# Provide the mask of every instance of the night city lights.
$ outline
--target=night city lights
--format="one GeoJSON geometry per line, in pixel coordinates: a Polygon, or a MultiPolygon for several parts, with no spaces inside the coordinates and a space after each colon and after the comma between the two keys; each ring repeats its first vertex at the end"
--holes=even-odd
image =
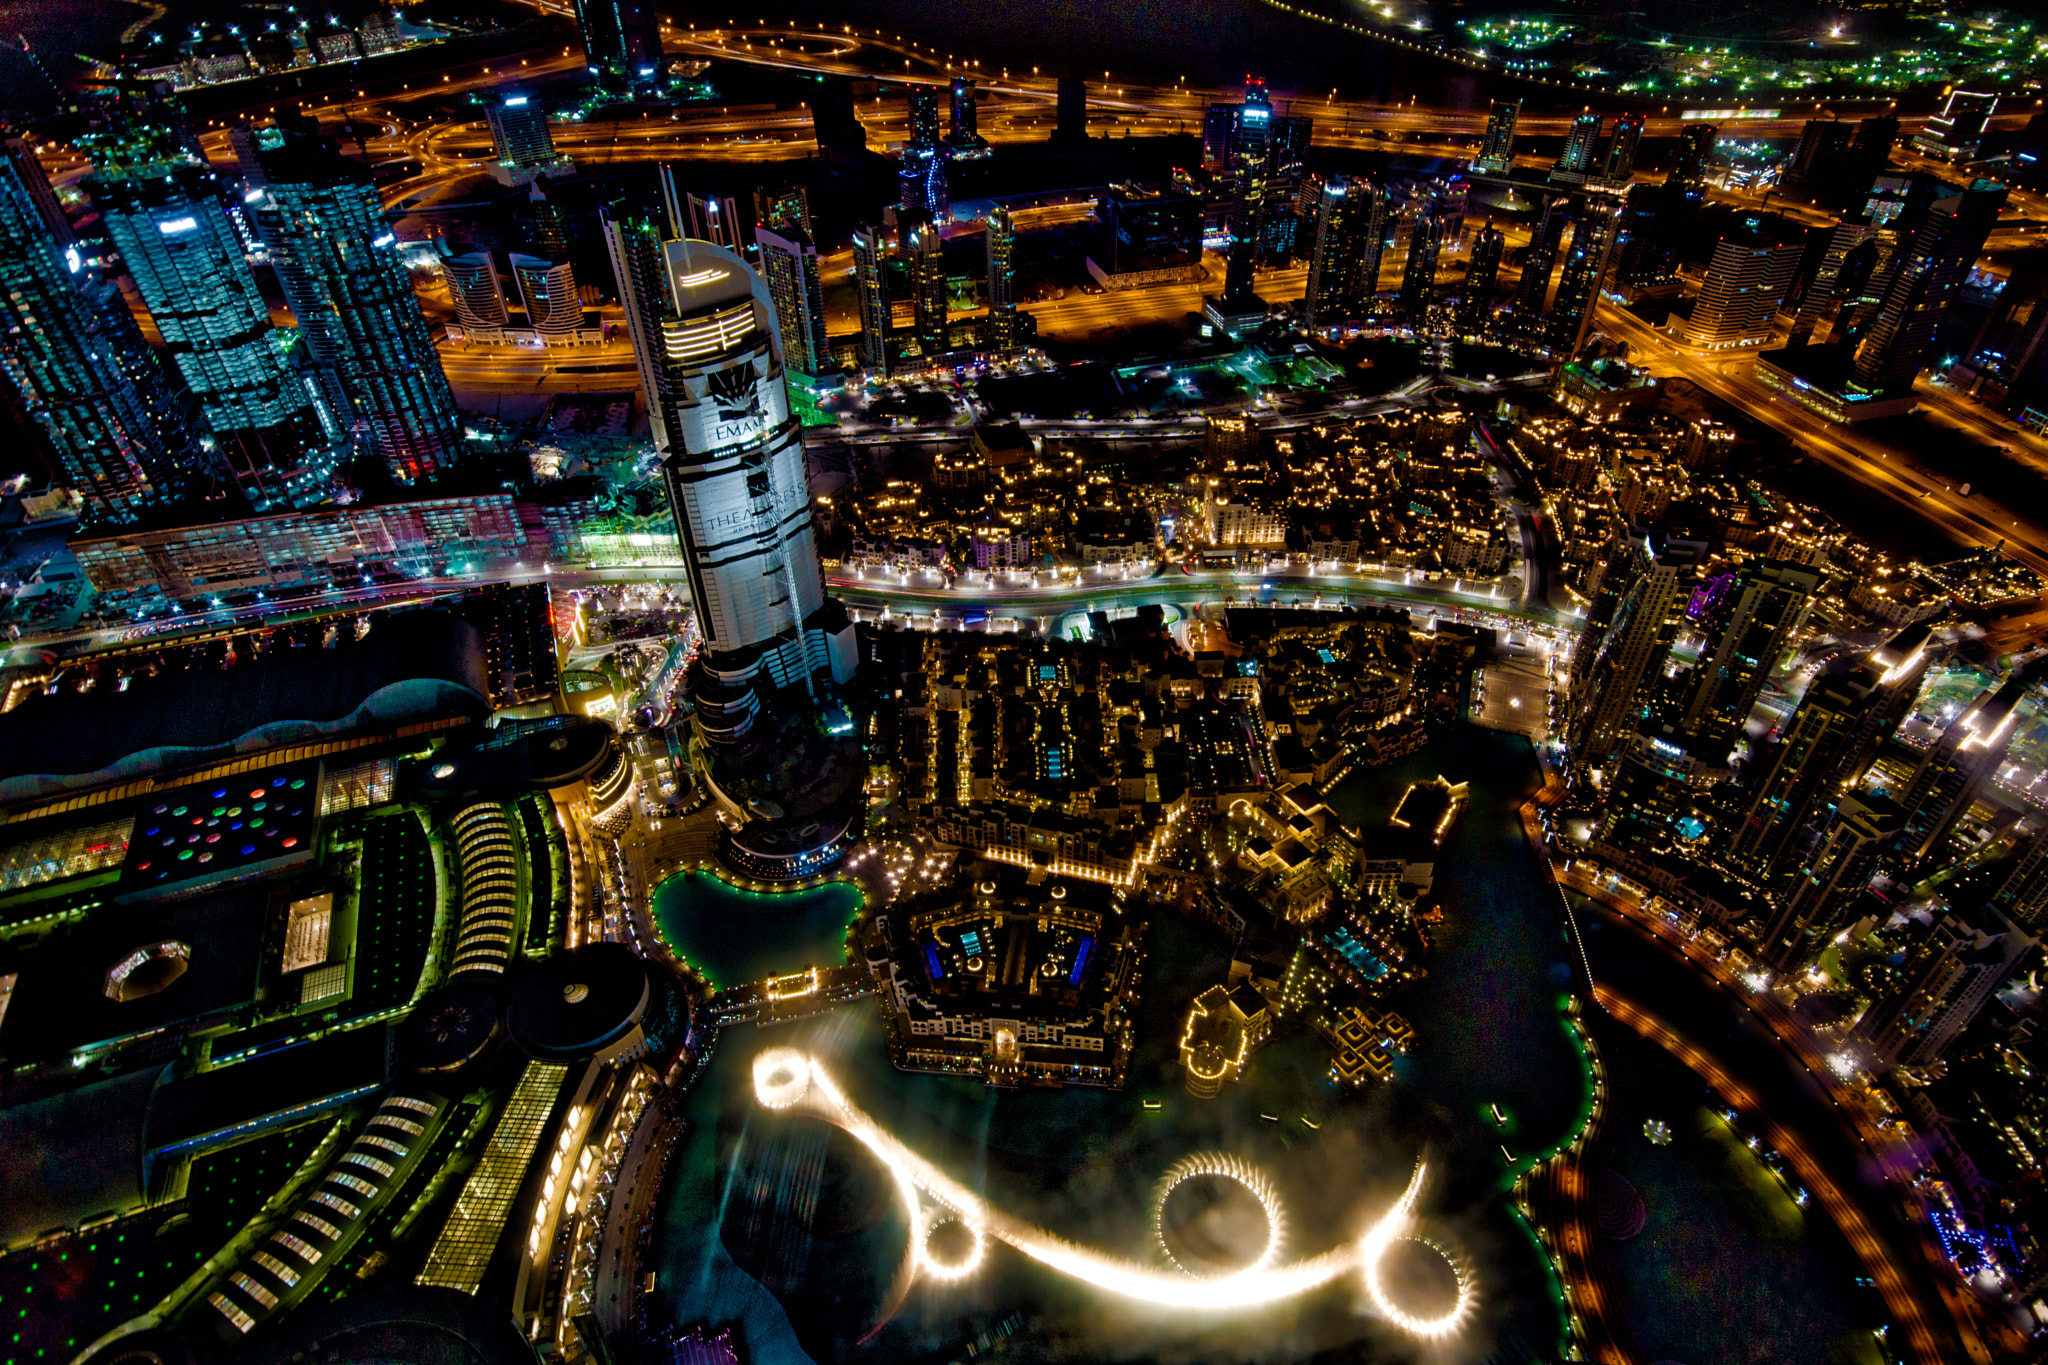
{"type": "Polygon", "coordinates": [[[1200,6],[798,0],[725,12],[645,0],[69,0],[9,6],[0,90],[0,1365],[1215,1365],[1740,1362],[2035,1365],[2048,1342],[2048,29],[2030,7],[1798,0],[1617,10],[1496,0],[1211,0],[1200,6]]]}

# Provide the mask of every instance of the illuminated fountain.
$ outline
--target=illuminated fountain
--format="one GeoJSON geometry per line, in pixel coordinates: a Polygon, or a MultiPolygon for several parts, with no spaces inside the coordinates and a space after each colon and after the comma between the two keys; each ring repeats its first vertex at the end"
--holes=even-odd
{"type": "Polygon", "coordinates": [[[1470,1275],[1454,1256],[1414,1233],[1414,1211],[1427,1170],[1420,1160],[1400,1199],[1355,1241],[1280,1265],[1285,1214],[1264,1173],[1234,1158],[1211,1153],[1187,1158],[1168,1171],[1155,1200],[1155,1225],[1171,1269],[1147,1266],[1074,1243],[998,1209],[900,1142],[856,1106],[817,1060],[793,1048],[771,1048],[758,1055],[752,1065],[757,1099],[764,1107],[817,1117],[844,1130],[876,1156],[893,1177],[911,1229],[902,1263],[885,1304],[881,1322],[893,1317],[920,1274],[942,1283],[962,1281],[981,1267],[990,1237],[1065,1275],[1132,1301],[1172,1308],[1217,1311],[1265,1305],[1304,1294],[1355,1272],[1380,1313],[1400,1329],[1422,1338],[1444,1338],[1458,1331],[1470,1316],[1475,1296],[1470,1275]],[[1257,1201],[1265,1213],[1266,1243],[1256,1258],[1242,1268],[1205,1276],[1184,1268],[1166,1243],[1162,1219],[1168,1197],[1177,1186],[1199,1176],[1237,1183],[1257,1201]],[[1391,1300],[1381,1265],[1396,1242],[1420,1241],[1442,1253],[1456,1280],[1455,1304],[1440,1316],[1425,1318],[1407,1312],[1391,1300]]]}

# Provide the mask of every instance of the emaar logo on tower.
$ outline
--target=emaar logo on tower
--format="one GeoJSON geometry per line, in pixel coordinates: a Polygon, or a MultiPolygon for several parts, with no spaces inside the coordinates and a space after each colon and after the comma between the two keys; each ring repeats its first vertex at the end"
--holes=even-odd
{"type": "Polygon", "coordinates": [[[761,436],[767,427],[759,390],[760,377],[749,363],[711,372],[707,375],[705,399],[715,405],[716,419],[710,430],[710,441],[714,447],[727,445],[761,436]]]}

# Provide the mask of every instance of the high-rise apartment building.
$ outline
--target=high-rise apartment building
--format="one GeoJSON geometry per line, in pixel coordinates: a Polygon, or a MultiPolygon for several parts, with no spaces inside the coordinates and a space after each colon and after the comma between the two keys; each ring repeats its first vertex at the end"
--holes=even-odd
{"type": "Polygon", "coordinates": [[[989,154],[989,145],[978,131],[976,82],[971,79],[957,76],[951,83],[950,120],[946,142],[954,156],[964,158],[979,158],[989,154]]]}
{"type": "Polygon", "coordinates": [[[2039,944],[1991,906],[1952,909],[1921,929],[1890,992],[1872,1003],[1855,1025],[1854,1038],[1869,1052],[1869,1060],[1880,1069],[1899,1065],[1926,1066],[1941,1060],[1960,1034],[2018,972],[2039,944]]]}
{"type": "Polygon", "coordinates": [[[1586,192],[1573,196],[1573,234],[1548,322],[1552,348],[1564,356],[1574,356],[1583,348],[1592,328],[1599,300],[1612,274],[1619,245],[1624,200],[1617,194],[1586,192]]]}
{"type": "Polygon", "coordinates": [[[643,397],[648,409],[654,449],[661,454],[670,449],[665,414],[667,370],[660,362],[661,322],[672,306],[667,296],[667,274],[662,244],[672,235],[665,213],[615,202],[600,209],[600,223],[634,354],[643,397]]]}
{"type": "Polygon", "coordinates": [[[2009,192],[2004,185],[1980,180],[1964,193],[1933,202],[1912,238],[1898,247],[1869,332],[1855,352],[1850,379],[1852,389],[1885,397],[1906,395],[1923,364],[1944,315],[1965,282],[1994,225],[2009,192]]]}
{"type": "Polygon", "coordinates": [[[886,376],[891,368],[888,347],[891,318],[886,275],[889,243],[884,230],[876,225],[863,225],[855,229],[852,240],[855,269],[855,281],[860,327],[862,364],[886,376]]]}
{"type": "Polygon", "coordinates": [[[1499,270],[1505,250],[1505,235],[1489,221],[1475,236],[1459,300],[1457,317],[1460,329],[1469,335],[1487,330],[1493,310],[1499,270]]]}
{"type": "Polygon", "coordinates": [[[493,140],[494,163],[491,174],[503,184],[519,184],[550,175],[573,173],[573,162],[555,151],[544,106],[528,94],[516,93],[491,100],[485,107],[486,118],[493,140]]]}
{"type": "Polygon", "coordinates": [[[1203,123],[1203,169],[1213,174],[1223,174],[1234,168],[1236,157],[1236,138],[1240,106],[1217,101],[1206,107],[1203,123]]]}
{"type": "Polygon", "coordinates": [[[1708,547],[1698,542],[1653,539],[1649,532],[1631,532],[1601,577],[1571,662],[1571,714],[1567,725],[1568,743],[1575,771],[1601,766],[1648,715],[1657,685],[1708,547]]]}
{"type": "Polygon", "coordinates": [[[2018,845],[2018,853],[2009,872],[1992,897],[1992,902],[2015,923],[2030,931],[2037,930],[2048,916],[2048,826],[2024,835],[2018,845]]]}
{"type": "Polygon", "coordinates": [[[1257,177],[1264,177],[1270,149],[1274,114],[1266,82],[1258,78],[1248,78],[1244,99],[1239,112],[1235,149],[1237,168],[1241,173],[1257,177]]]}
{"type": "Polygon", "coordinates": [[[1315,245],[1310,260],[1303,309],[1305,324],[1312,328],[1324,328],[1366,317],[1377,293],[1389,206],[1385,192],[1364,177],[1332,177],[1325,183],[1317,210],[1315,245]]]}
{"type": "Polygon", "coordinates": [[[1513,164],[1513,144],[1520,106],[1519,101],[1493,101],[1479,154],[1472,164],[1475,171],[1490,174],[1504,174],[1513,164]]]}
{"type": "Polygon", "coordinates": [[[1565,145],[1551,172],[1551,179],[1571,184],[1581,183],[1595,170],[1594,161],[1603,120],[1599,114],[1585,113],[1575,118],[1567,134],[1565,145]]]}
{"type": "Polygon", "coordinates": [[[796,229],[815,239],[806,187],[799,184],[772,189],[756,188],[753,193],[756,226],[778,231],[796,229]]]}
{"type": "Polygon", "coordinates": [[[511,253],[508,262],[526,313],[528,327],[543,337],[566,335],[582,329],[584,317],[571,263],[553,261],[520,253],[511,253]]]}
{"type": "Polygon", "coordinates": [[[11,137],[0,143],[6,163],[12,169],[15,185],[11,192],[25,194],[43,221],[50,237],[60,253],[75,243],[76,235],[30,143],[25,138],[11,137]]]}
{"type": "Polygon", "coordinates": [[[759,250],[760,272],[774,305],[778,334],[782,338],[786,367],[806,376],[819,376],[832,368],[825,320],[819,252],[799,226],[773,231],[762,227],[754,233],[759,250]]]}
{"type": "Polygon", "coordinates": [[[904,250],[911,276],[914,330],[927,366],[934,363],[948,350],[948,306],[942,237],[932,224],[920,224],[910,230],[905,239],[904,250]]]}
{"type": "Polygon", "coordinates": [[[651,0],[574,0],[590,75],[605,92],[616,95],[660,95],[666,85],[667,67],[660,32],[660,21],[651,0]]]}
{"type": "Polygon", "coordinates": [[[1817,941],[1837,929],[1844,910],[1868,884],[1884,848],[1903,826],[1903,812],[1887,797],[1865,792],[1840,793],[1811,854],[1790,868],[1791,882],[1778,890],[1772,915],[1759,941],[1759,958],[1777,971],[1791,970],[1810,958],[1818,946],[1817,941]]]}
{"type": "Polygon", "coordinates": [[[951,206],[946,167],[948,152],[942,145],[914,146],[903,149],[899,167],[899,202],[901,210],[906,217],[943,224],[951,220],[951,206]]]}
{"type": "Polygon", "coordinates": [[[369,446],[401,482],[433,477],[458,454],[463,429],[460,415],[368,166],[344,156],[314,128],[294,126],[278,147],[258,153],[267,183],[248,200],[284,296],[298,323],[298,338],[335,392],[330,404],[342,425],[360,431],[369,446]]]}
{"type": "Polygon", "coordinates": [[[1560,198],[1551,202],[1533,230],[1530,243],[1523,255],[1514,306],[1518,325],[1532,337],[1541,332],[1541,320],[1547,304],[1551,280],[1569,218],[1564,200],[1560,198]]]}
{"type": "Polygon", "coordinates": [[[509,324],[509,312],[502,283],[491,252],[476,252],[450,257],[443,266],[459,323],[466,328],[483,330],[502,329],[509,324]]]}
{"type": "Polygon", "coordinates": [[[1953,88],[1949,92],[1941,110],[1929,118],[1921,131],[1912,140],[1914,147],[1925,155],[1951,163],[1971,160],[1978,155],[1986,126],[1997,112],[1998,94],[1953,88]]]}
{"type": "Polygon", "coordinates": [[[913,82],[904,86],[909,132],[909,145],[926,148],[937,148],[942,140],[937,87],[913,82]]]}
{"type": "Polygon", "coordinates": [[[1601,168],[1600,178],[1614,185],[1627,185],[1633,177],[1635,158],[1644,127],[1642,115],[1626,114],[1617,119],[1601,168]]]}
{"type": "Polygon", "coordinates": [[[198,450],[179,407],[118,293],[82,266],[75,246],[58,243],[48,220],[48,183],[32,157],[10,157],[0,165],[0,370],[28,417],[49,443],[65,481],[86,500],[85,517],[92,522],[131,521],[152,498],[177,494],[197,466],[198,450]]]}
{"type": "Polygon", "coordinates": [[[861,163],[869,156],[865,128],[859,119],[850,80],[845,75],[828,75],[808,92],[814,136],[819,152],[840,162],[861,163]]]}
{"type": "Polygon", "coordinates": [[[157,326],[174,366],[198,402],[237,480],[259,507],[287,497],[289,480],[308,464],[308,453],[326,447],[330,433],[316,414],[314,394],[293,370],[221,201],[215,176],[184,147],[156,130],[144,129],[94,148],[95,171],[83,182],[101,216],[102,226],[157,326]]]}
{"type": "Polygon", "coordinates": [[[1856,126],[1836,119],[1814,119],[1805,124],[1786,177],[1790,181],[1809,188],[1826,188],[1844,167],[1856,126]]]}
{"type": "Polygon", "coordinates": [[[1717,580],[1710,588],[1708,602],[1699,608],[1706,641],[1697,663],[1686,676],[1673,711],[1673,723],[1688,736],[1690,751],[1719,760],[1735,747],[1770,673],[1791,647],[1821,582],[1821,572],[1805,565],[1766,559],[1744,570],[1730,585],[1717,580]]]}
{"type": "Polygon", "coordinates": [[[1682,129],[1669,178],[1685,188],[1699,192],[1704,192],[1719,128],[1703,123],[1694,123],[1682,129]]]}
{"type": "Polygon", "coordinates": [[[1776,881],[1806,858],[1807,832],[1841,793],[1855,786],[1912,705],[1931,660],[1929,626],[1917,624],[1898,634],[1854,668],[1814,679],[1776,743],[1751,760],[1762,767],[1747,812],[1729,841],[1728,853],[1766,882],[1776,881]]]}
{"type": "Polygon", "coordinates": [[[1906,814],[1906,826],[1896,848],[1896,859],[1909,870],[1937,863],[1946,851],[1951,835],[2003,763],[2029,674],[2023,670],[2010,674],[1997,689],[1985,691],[1947,725],[1941,734],[1922,752],[1902,790],[1894,794],[1906,814]]]}
{"type": "Polygon", "coordinates": [[[1682,332],[1683,344],[1703,350],[1763,344],[1772,338],[1772,320],[1781,308],[1804,250],[1799,241],[1775,241],[1759,228],[1747,228],[1723,236],[1716,244],[1701,290],[1682,332]]]}
{"type": "Polygon", "coordinates": [[[813,531],[800,425],[789,409],[782,354],[766,287],[736,252],[686,239],[664,244],[667,290],[675,309],[662,323],[662,361],[669,373],[665,423],[672,444],[663,466],[703,645],[690,679],[699,735],[714,745],[744,739],[758,714],[764,688],[789,688],[828,668],[839,681],[850,675],[853,660],[823,628],[824,592],[813,531]]]}
{"type": "Polygon", "coordinates": [[[1062,77],[1058,80],[1053,141],[1065,144],[1075,144],[1087,141],[1087,95],[1085,81],[1078,77],[1062,77]]]}
{"type": "Polygon", "coordinates": [[[1432,206],[1424,205],[1413,215],[1399,298],[1401,319],[1411,328],[1423,328],[1435,296],[1435,280],[1446,224],[1432,206]]]}
{"type": "Polygon", "coordinates": [[[998,204],[987,216],[985,234],[986,276],[985,290],[989,314],[988,348],[1000,359],[1009,359],[1017,350],[1018,324],[1015,290],[1015,226],[1010,210],[998,204]]]}

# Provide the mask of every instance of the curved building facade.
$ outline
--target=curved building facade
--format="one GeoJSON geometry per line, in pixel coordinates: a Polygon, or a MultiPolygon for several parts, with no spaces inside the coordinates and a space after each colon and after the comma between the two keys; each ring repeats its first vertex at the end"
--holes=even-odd
{"type": "Polygon", "coordinates": [[[502,974],[510,957],[518,922],[520,845],[504,806],[497,802],[478,802],[459,811],[450,823],[461,876],[461,916],[449,974],[451,978],[473,971],[502,974]]]}
{"type": "Polygon", "coordinates": [[[813,530],[800,423],[790,411],[772,300],[762,279],[736,253],[706,242],[685,239],[664,244],[663,260],[674,310],[661,320],[659,362],[668,382],[658,399],[670,446],[664,469],[703,643],[692,686],[700,732],[713,743],[738,741],[752,728],[761,684],[787,688],[829,668],[839,682],[851,675],[851,652],[834,650],[813,530]]]}

